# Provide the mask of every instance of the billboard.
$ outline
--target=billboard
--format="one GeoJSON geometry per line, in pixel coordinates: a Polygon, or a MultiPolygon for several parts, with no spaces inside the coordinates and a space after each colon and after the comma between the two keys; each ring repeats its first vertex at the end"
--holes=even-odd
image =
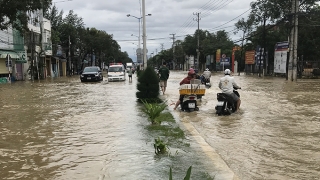
{"type": "Polygon", "coordinates": [[[217,49],[216,54],[216,62],[220,62],[221,54],[221,49],[217,49]]]}
{"type": "Polygon", "coordinates": [[[274,60],[274,73],[286,73],[286,71],[287,55],[289,46],[289,42],[285,41],[286,42],[280,42],[276,43],[275,47],[274,60]]]}
{"type": "Polygon", "coordinates": [[[250,65],[255,64],[255,50],[250,50],[252,51],[246,51],[245,54],[245,64],[252,64],[250,65]]]}
{"type": "Polygon", "coordinates": [[[264,48],[262,48],[259,46],[258,46],[255,52],[255,62],[256,66],[263,66],[264,62],[264,58],[268,59],[268,52],[265,52],[264,54],[264,48]],[[264,56],[265,54],[265,57],[264,56]]]}

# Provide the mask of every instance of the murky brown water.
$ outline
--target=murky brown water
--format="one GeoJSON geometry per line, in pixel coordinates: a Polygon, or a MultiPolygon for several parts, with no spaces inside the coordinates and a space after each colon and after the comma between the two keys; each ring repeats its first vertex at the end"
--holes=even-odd
{"type": "MultiPolygon", "coordinates": [[[[48,179],[56,180],[77,179],[168,179],[169,166],[173,166],[174,177],[183,177],[187,168],[193,166],[192,174],[194,179],[207,179],[202,175],[206,172],[211,175],[217,174],[215,167],[220,164],[212,162],[217,158],[206,144],[213,147],[235,173],[242,179],[318,179],[320,175],[320,131],[320,119],[319,115],[320,87],[319,82],[300,82],[296,84],[287,83],[284,79],[272,78],[260,79],[256,77],[241,76],[235,78],[242,87],[240,91],[242,101],[241,113],[226,117],[219,117],[214,114],[214,108],[216,100],[218,77],[214,76],[212,80],[213,87],[207,90],[206,95],[202,100],[199,112],[187,113],[172,110],[173,106],[169,107],[182,127],[188,132],[189,126],[193,126],[205,141],[190,139],[191,148],[180,151],[172,157],[160,158],[154,155],[153,142],[153,137],[149,137],[144,127],[149,124],[141,112],[135,100],[135,92],[136,88],[135,79],[133,83],[121,82],[81,83],[78,77],[56,79],[39,82],[16,82],[12,84],[0,84],[0,178],[5,179],[19,179],[23,180],[48,179]]],[[[168,100],[168,104],[178,99],[178,84],[185,74],[180,72],[171,72],[167,93],[163,98],[168,100]]],[[[216,179],[223,179],[223,176],[216,175],[216,179]]],[[[188,134],[194,135],[194,131],[188,134]]]]}
{"type": "MultiPolygon", "coordinates": [[[[215,115],[216,93],[220,92],[217,86],[220,78],[222,74],[215,74],[211,79],[213,86],[206,91],[206,95],[201,102],[200,111],[191,113],[179,112],[175,112],[176,116],[183,120],[192,124],[206,141],[211,146],[219,153],[233,171],[238,175],[240,179],[248,180],[255,179],[276,179],[283,180],[320,179],[320,137],[320,81],[307,80],[296,83],[288,83],[283,79],[268,77],[270,78],[261,78],[249,76],[235,76],[236,81],[242,88],[240,92],[242,102],[239,113],[230,116],[220,117],[215,115]]],[[[178,84],[186,73],[180,73],[175,76],[171,76],[168,91],[166,97],[172,102],[177,101],[178,84]]]]}
{"type": "MultiPolygon", "coordinates": [[[[201,149],[197,150],[187,147],[181,149],[171,148],[170,156],[161,157],[155,155],[153,146],[154,140],[145,129],[150,123],[141,111],[136,99],[136,78],[133,78],[133,83],[125,82],[115,82],[81,83],[76,75],[75,77],[61,78],[37,82],[17,82],[10,84],[0,84],[0,179],[9,180],[63,180],[72,179],[90,180],[94,179],[105,180],[133,180],[168,179],[169,168],[173,167],[174,178],[183,179],[189,166],[193,165],[192,177],[196,179],[203,179],[209,175],[213,176],[217,173],[209,163],[205,161],[206,157],[201,154],[201,149]]],[[[186,143],[195,144],[187,140],[186,143]]]]}

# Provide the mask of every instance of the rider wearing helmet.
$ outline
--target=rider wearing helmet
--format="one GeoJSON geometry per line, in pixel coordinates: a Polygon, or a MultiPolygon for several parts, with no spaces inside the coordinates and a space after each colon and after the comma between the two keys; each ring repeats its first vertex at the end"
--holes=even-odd
{"type": "Polygon", "coordinates": [[[206,70],[203,72],[201,81],[204,82],[210,82],[211,73],[207,67],[206,70]]]}
{"type": "Polygon", "coordinates": [[[231,74],[231,73],[230,69],[226,69],[224,72],[225,76],[221,78],[219,84],[219,88],[223,91],[221,92],[229,95],[233,98],[236,103],[237,101],[237,109],[238,111],[241,103],[241,102],[240,98],[233,92],[234,87],[241,89],[241,87],[237,85],[235,81],[234,82],[234,78],[230,76],[231,74]]]}
{"type": "MultiPolygon", "coordinates": [[[[192,69],[190,69],[188,73],[188,76],[183,79],[180,83],[180,85],[185,84],[190,84],[190,83],[192,79],[195,79],[195,75],[196,75],[195,71],[192,69]]],[[[184,95],[180,95],[179,99],[176,103],[174,109],[175,111],[178,106],[179,106],[181,101],[183,101],[183,99],[184,95]]]]}

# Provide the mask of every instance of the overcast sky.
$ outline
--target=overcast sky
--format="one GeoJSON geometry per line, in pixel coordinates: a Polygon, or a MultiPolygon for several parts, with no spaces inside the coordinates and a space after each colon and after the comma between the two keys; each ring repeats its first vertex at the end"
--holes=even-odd
{"type": "MultiPolygon", "coordinates": [[[[250,8],[250,2],[255,0],[145,0],[145,4],[146,14],[151,14],[151,16],[146,16],[146,27],[148,55],[160,53],[162,46],[164,50],[170,48],[173,42],[171,34],[175,34],[176,40],[183,40],[186,34],[193,34],[198,27],[198,23],[195,20],[197,16],[192,14],[199,12],[201,18],[199,22],[200,29],[215,32],[219,30],[224,30],[228,32],[232,40],[239,40],[241,34],[234,35],[232,32],[235,23],[242,17],[246,19],[250,8]]],[[[63,10],[65,15],[72,9],[78,16],[83,18],[86,27],[94,27],[100,30],[104,30],[109,34],[113,34],[113,39],[117,41],[120,46],[122,51],[126,51],[133,60],[136,61],[135,51],[138,47],[139,25],[139,20],[132,16],[142,17],[142,8],[140,8],[143,0],[53,0],[60,11],[63,10]],[[133,15],[127,18],[127,14],[133,15]]],[[[140,36],[142,36],[142,25],[140,31],[140,36]]],[[[144,46],[141,44],[141,48],[144,46]]]]}

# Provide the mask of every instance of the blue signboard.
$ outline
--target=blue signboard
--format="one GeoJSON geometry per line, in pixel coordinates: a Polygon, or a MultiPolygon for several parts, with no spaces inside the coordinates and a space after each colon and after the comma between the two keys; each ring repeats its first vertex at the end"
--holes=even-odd
{"type": "Polygon", "coordinates": [[[268,58],[268,54],[266,51],[265,56],[264,58],[264,55],[264,48],[261,48],[259,45],[256,49],[255,56],[255,60],[256,66],[263,66],[264,59],[265,57],[267,60],[268,58]]]}
{"type": "Polygon", "coordinates": [[[221,58],[220,61],[220,66],[230,66],[231,62],[230,64],[230,57],[224,57],[226,58],[221,58]]]}

